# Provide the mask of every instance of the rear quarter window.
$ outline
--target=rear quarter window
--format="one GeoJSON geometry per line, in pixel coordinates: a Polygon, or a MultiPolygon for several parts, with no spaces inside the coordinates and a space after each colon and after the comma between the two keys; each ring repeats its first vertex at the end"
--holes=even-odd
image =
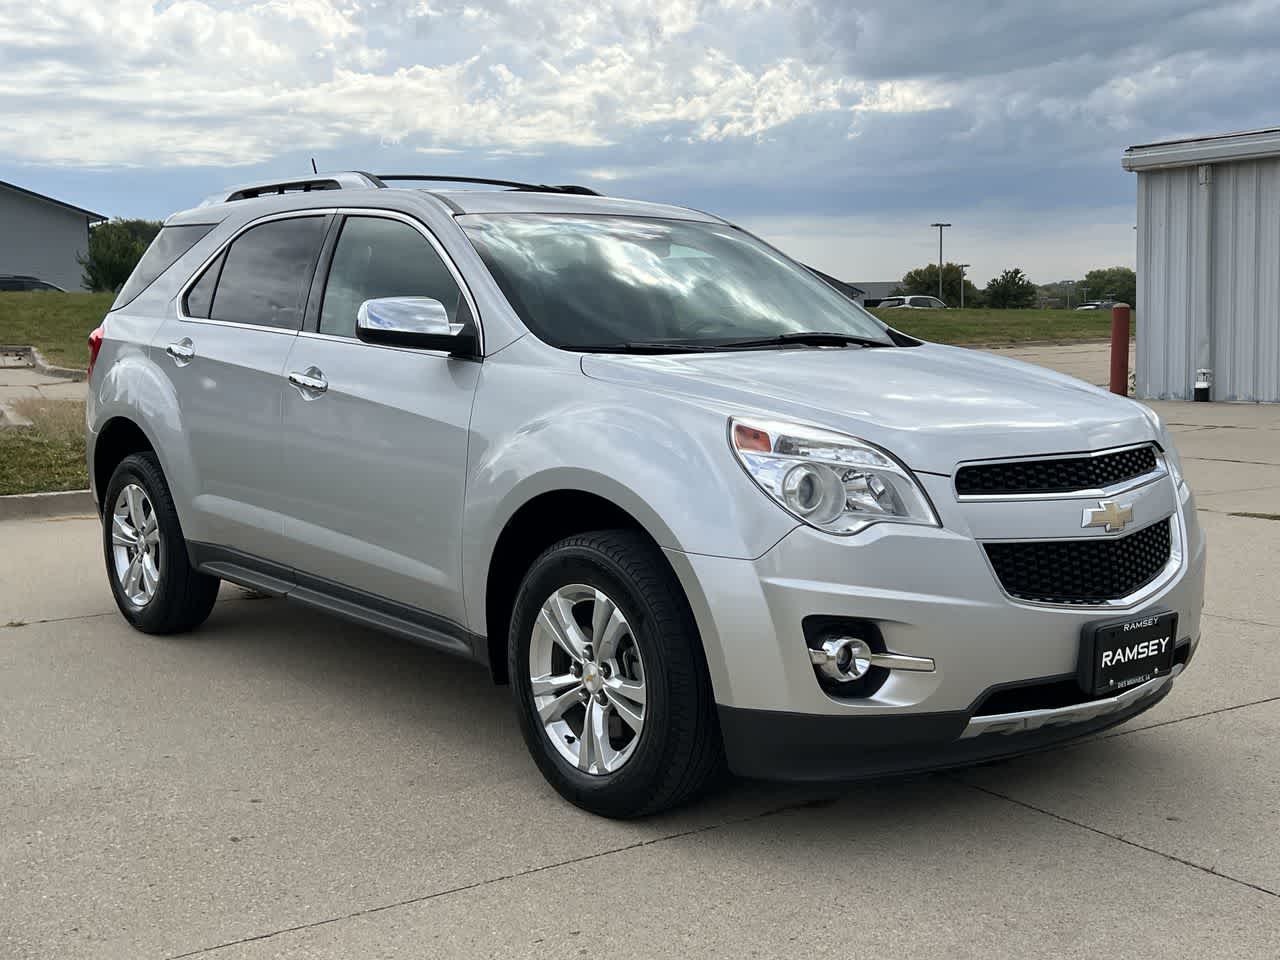
{"type": "Polygon", "coordinates": [[[216,224],[191,224],[163,227],[149,247],[118,294],[112,306],[113,310],[123,307],[134,299],[190,249],[213,229],[216,224]]]}

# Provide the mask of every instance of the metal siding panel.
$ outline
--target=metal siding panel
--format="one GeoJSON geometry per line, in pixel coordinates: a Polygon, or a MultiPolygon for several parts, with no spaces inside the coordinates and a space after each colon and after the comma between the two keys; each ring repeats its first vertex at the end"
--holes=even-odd
{"type": "Polygon", "coordinates": [[[1171,349],[1168,353],[1161,397],[1179,399],[1188,396],[1189,368],[1193,367],[1195,349],[1192,317],[1194,300],[1196,209],[1192,179],[1185,168],[1169,172],[1170,192],[1170,208],[1167,226],[1170,249],[1166,277],[1171,325],[1170,332],[1171,349]]]}
{"type": "Polygon", "coordinates": [[[1184,176],[1180,169],[1139,174],[1142,207],[1139,225],[1139,328],[1140,332],[1137,387],[1139,395],[1152,398],[1165,398],[1176,394],[1171,377],[1183,367],[1186,350],[1184,281],[1186,276],[1186,212],[1184,176]]]}
{"type": "Polygon", "coordinates": [[[1215,400],[1280,402],[1280,339],[1277,335],[1280,316],[1280,161],[1267,160],[1226,164],[1215,167],[1214,200],[1215,241],[1213,263],[1214,290],[1213,294],[1215,400]]]}
{"type": "Polygon", "coordinates": [[[75,257],[87,251],[87,224],[85,216],[48,202],[0,187],[0,273],[30,275],[73,291],[81,289],[82,271],[75,257]]]}
{"type": "Polygon", "coordinates": [[[1256,399],[1280,403],[1280,159],[1261,163],[1263,173],[1259,202],[1257,273],[1259,280],[1255,365],[1256,399]]]}

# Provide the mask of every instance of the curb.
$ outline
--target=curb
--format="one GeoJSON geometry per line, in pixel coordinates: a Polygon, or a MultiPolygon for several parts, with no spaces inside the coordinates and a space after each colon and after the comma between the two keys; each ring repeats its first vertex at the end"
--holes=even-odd
{"type": "Polygon", "coordinates": [[[86,489],[82,490],[10,495],[0,496],[0,521],[4,520],[90,514],[96,514],[96,508],[91,492],[86,489]]]}
{"type": "Polygon", "coordinates": [[[43,356],[37,348],[27,345],[16,345],[0,344],[0,353],[22,356],[27,358],[31,366],[44,375],[74,381],[82,381],[86,379],[86,371],[73,368],[62,367],[50,364],[43,356]]]}

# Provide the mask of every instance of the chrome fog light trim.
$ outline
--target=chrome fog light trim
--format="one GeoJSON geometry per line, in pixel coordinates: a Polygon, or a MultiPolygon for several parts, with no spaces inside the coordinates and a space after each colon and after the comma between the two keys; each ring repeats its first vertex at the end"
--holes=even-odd
{"type": "Polygon", "coordinates": [[[826,677],[841,682],[856,680],[864,676],[873,667],[918,672],[931,672],[935,670],[935,663],[933,659],[889,653],[875,653],[864,640],[848,637],[831,637],[816,649],[809,649],[810,662],[826,677]]]}

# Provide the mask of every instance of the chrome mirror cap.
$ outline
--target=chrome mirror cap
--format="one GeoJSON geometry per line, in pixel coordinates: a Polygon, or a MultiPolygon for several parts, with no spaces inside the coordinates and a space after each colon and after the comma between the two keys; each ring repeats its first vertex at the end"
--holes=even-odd
{"type": "Polygon", "coordinates": [[[479,340],[474,326],[461,322],[450,322],[447,310],[439,300],[421,297],[394,297],[366,300],[359,307],[356,320],[356,337],[363,342],[394,347],[445,351],[452,357],[481,360],[479,340]]]}
{"type": "Polygon", "coordinates": [[[463,324],[451,324],[446,308],[439,300],[422,297],[393,297],[367,300],[360,305],[357,315],[357,331],[362,332],[374,331],[403,334],[437,336],[456,336],[463,324]]]}

